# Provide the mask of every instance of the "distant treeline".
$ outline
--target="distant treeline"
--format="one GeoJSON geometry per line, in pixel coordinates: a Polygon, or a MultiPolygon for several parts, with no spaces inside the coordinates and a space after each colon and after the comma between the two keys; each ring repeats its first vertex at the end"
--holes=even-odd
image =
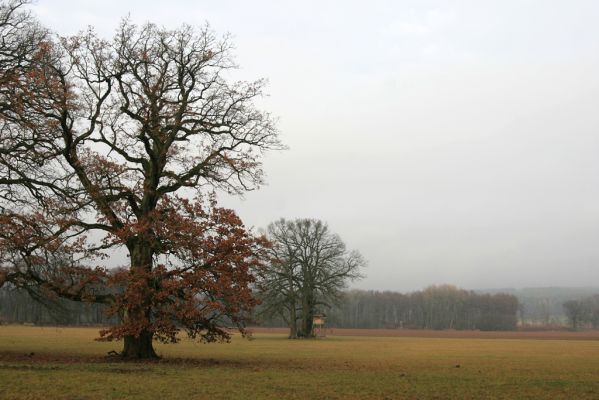
{"type": "Polygon", "coordinates": [[[515,330],[518,322],[518,301],[515,296],[504,294],[481,294],[447,285],[441,286],[432,286],[424,290],[406,294],[394,292],[362,291],[353,290],[346,293],[345,299],[341,305],[331,310],[329,322],[339,327],[372,328],[411,328],[415,329],[502,330],[515,330]]]}
{"type": "MultiPolygon", "coordinates": [[[[448,285],[432,286],[424,290],[406,294],[390,291],[375,291],[351,290],[344,293],[338,304],[331,308],[322,310],[327,316],[327,326],[342,328],[385,328],[487,330],[513,330],[517,328],[519,305],[517,296],[506,294],[484,294],[464,290],[448,285]]],[[[283,322],[274,318],[260,320],[263,325],[272,326],[284,326],[283,322]]]]}
{"type": "MultiPolygon", "coordinates": [[[[503,294],[484,294],[464,290],[448,285],[430,287],[424,290],[406,294],[389,291],[374,291],[352,290],[344,292],[338,303],[322,310],[327,316],[327,326],[342,328],[400,328],[423,329],[445,329],[512,330],[517,328],[519,304],[515,295],[503,294]]],[[[74,325],[103,325],[111,323],[106,318],[101,305],[83,304],[60,299],[43,304],[33,299],[27,293],[5,289],[0,290],[0,321],[22,323],[74,325]]],[[[257,322],[266,326],[286,326],[283,322],[274,318],[266,319],[257,317],[257,322]]]]}
{"type": "Polygon", "coordinates": [[[583,299],[599,294],[599,287],[550,287],[538,288],[522,288],[518,289],[508,288],[477,291],[483,293],[505,293],[514,295],[518,298],[520,305],[520,310],[519,320],[520,324],[530,327],[553,327],[564,326],[569,323],[563,304],[568,301],[583,299]]]}
{"type": "Polygon", "coordinates": [[[64,299],[34,299],[27,292],[8,288],[0,288],[0,323],[32,323],[38,325],[105,325],[115,322],[107,319],[104,313],[105,305],[75,302],[64,299]]]}

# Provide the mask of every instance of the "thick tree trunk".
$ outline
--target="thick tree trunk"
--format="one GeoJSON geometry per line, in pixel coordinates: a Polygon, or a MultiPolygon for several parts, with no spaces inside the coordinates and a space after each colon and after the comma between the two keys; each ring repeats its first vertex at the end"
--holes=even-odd
{"type": "Polygon", "coordinates": [[[314,301],[313,297],[311,293],[304,295],[302,302],[302,318],[301,331],[300,336],[304,337],[309,338],[314,336],[313,331],[314,306],[314,301]]]}
{"type": "Polygon", "coordinates": [[[296,305],[295,300],[294,300],[291,305],[290,313],[290,317],[289,321],[290,329],[289,339],[297,339],[298,337],[297,326],[297,322],[296,305]]]}
{"type": "Polygon", "coordinates": [[[304,326],[303,331],[304,337],[310,338],[314,336],[313,327],[313,313],[310,313],[305,317],[304,322],[304,326]]]}
{"type": "MultiPolygon", "coordinates": [[[[139,359],[145,359],[158,358],[153,346],[153,332],[144,328],[138,336],[132,335],[126,335],[124,338],[124,347],[121,355],[126,358],[139,359]]],[[[124,323],[130,325],[146,324],[151,321],[152,305],[151,295],[149,290],[151,282],[147,280],[146,284],[139,288],[139,298],[143,300],[138,304],[134,304],[126,312],[124,316],[124,323]]],[[[129,248],[131,261],[131,267],[130,271],[133,276],[138,272],[143,276],[152,270],[153,254],[151,247],[144,241],[140,240],[133,246],[129,248]]]]}
{"type": "Polygon", "coordinates": [[[158,358],[158,356],[154,350],[152,340],[154,335],[150,332],[144,331],[138,337],[132,336],[125,336],[124,341],[124,348],[122,354],[122,356],[126,358],[137,359],[147,359],[158,358]]]}

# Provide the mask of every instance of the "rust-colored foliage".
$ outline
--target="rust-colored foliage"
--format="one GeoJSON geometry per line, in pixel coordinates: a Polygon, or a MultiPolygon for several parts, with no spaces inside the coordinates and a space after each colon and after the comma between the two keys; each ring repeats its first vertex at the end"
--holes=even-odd
{"type": "Polygon", "coordinates": [[[232,210],[216,207],[214,200],[210,203],[194,202],[179,198],[165,200],[144,224],[133,223],[124,228],[114,239],[118,241],[152,232],[153,245],[162,255],[151,269],[117,271],[109,276],[108,284],[115,289],[114,299],[109,310],[111,314],[123,315],[133,308],[151,307],[151,317],[109,328],[100,332],[104,340],[120,339],[128,335],[137,336],[143,330],[154,332],[155,338],[165,342],[178,342],[177,332],[182,328],[193,338],[198,337],[204,341],[229,340],[229,332],[223,327],[229,325],[237,326],[245,334],[244,322],[256,302],[251,290],[256,269],[261,268],[267,243],[263,238],[251,236],[232,210]]]}
{"type": "Polygon", "coordinates": [[[261,155],[264,150],[281,148],[272,118],[254,107],[253,100],[261,95],[263,81],[228,83],[223,77],[225,71],[234,67],[227,38],[219,39],[209,29],[184,26],[172,31],[149,24],[138,27],[124,20],[112,42],[101,39],[92,31],[73,37],[56,40],[21,10],[23,0],[0,1],[0,135],[0,286],[8,282],[37,296],[53,295],[75,300],[107,303],[109,313],[119,317],[120,323],[102,332],[103,340],[125,339],[124,356],[153,357],[152,338],[168,342],[176,342],[179,329],[206,341],[229,338],[224,326],[235,326],[242,330],[249,311],[256,303],[251,291],[255,270],[261,267],[267,242],[248,231],[233,211],[217,207],[214,194],[215,188],[238,194],[262,184],[261,155]],[[127,254],[127,263],[114,255],[127,254]]]}

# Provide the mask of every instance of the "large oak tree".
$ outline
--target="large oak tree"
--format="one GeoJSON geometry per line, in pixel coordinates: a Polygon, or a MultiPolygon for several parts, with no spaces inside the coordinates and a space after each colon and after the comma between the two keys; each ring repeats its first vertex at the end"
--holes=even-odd
{"type": "Polygon", "coordinates": [[[228,38],[219,38],[207,27],[196,29],[185,25],[172,31],[149,23],[140,27],[124,20],[112,40],[104,40],[91,30],[73,37],[57,38],[40,29],[31,16],[22,11],[22,1],[0,2],[0,285],[7,283],[40,295],[54,295],[74,300],[106,303],[110,314],[119,316],[120,323],[101,332],[102,339],[124,339],[123,356],[140,358],[155,357],[152,339],[174,342],[180,329],[207,342],[230,337],[224,325],[233,324],[243,331],[245,319],[256,302],[252,294],[255,268],[261,267],[267,242],[249,233],[233,211],[219,208],[212,193],[216,189],[238,194],[255,188],[262,182],[261,155],[264,150],[281,148],[271,116],[255,107],[254,100],[262,95],[263,82],[229,82],[230,70],[235,69],[228,38]],[[128,256],[128,261],[118,269],[108,269],[119,252],[128,256]]]}

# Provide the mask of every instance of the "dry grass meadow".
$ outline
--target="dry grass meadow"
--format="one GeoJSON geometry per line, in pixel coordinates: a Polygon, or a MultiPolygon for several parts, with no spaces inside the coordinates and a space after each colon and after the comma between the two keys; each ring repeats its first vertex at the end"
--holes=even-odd
{"type": "Polygon", "coordinates": [[[188,340],[176,345],[156,345],[162,360],[151,362],[124,362],[106,355],[109,350],[119,350],[120,343],[96,343],[97,328],[73,328],[0,326],[0,399],[321,399],[599,399],[599,337],[596,333],[522,334],[434,332],[420,332],[420,336],[410,331],[370,332],[385,336],[364,336],[364,332],[335,330],[324,339],[290,341],[278,330],[258,330],[249,341],[236,336],[230,344],[199,344],[188,340]]]}

